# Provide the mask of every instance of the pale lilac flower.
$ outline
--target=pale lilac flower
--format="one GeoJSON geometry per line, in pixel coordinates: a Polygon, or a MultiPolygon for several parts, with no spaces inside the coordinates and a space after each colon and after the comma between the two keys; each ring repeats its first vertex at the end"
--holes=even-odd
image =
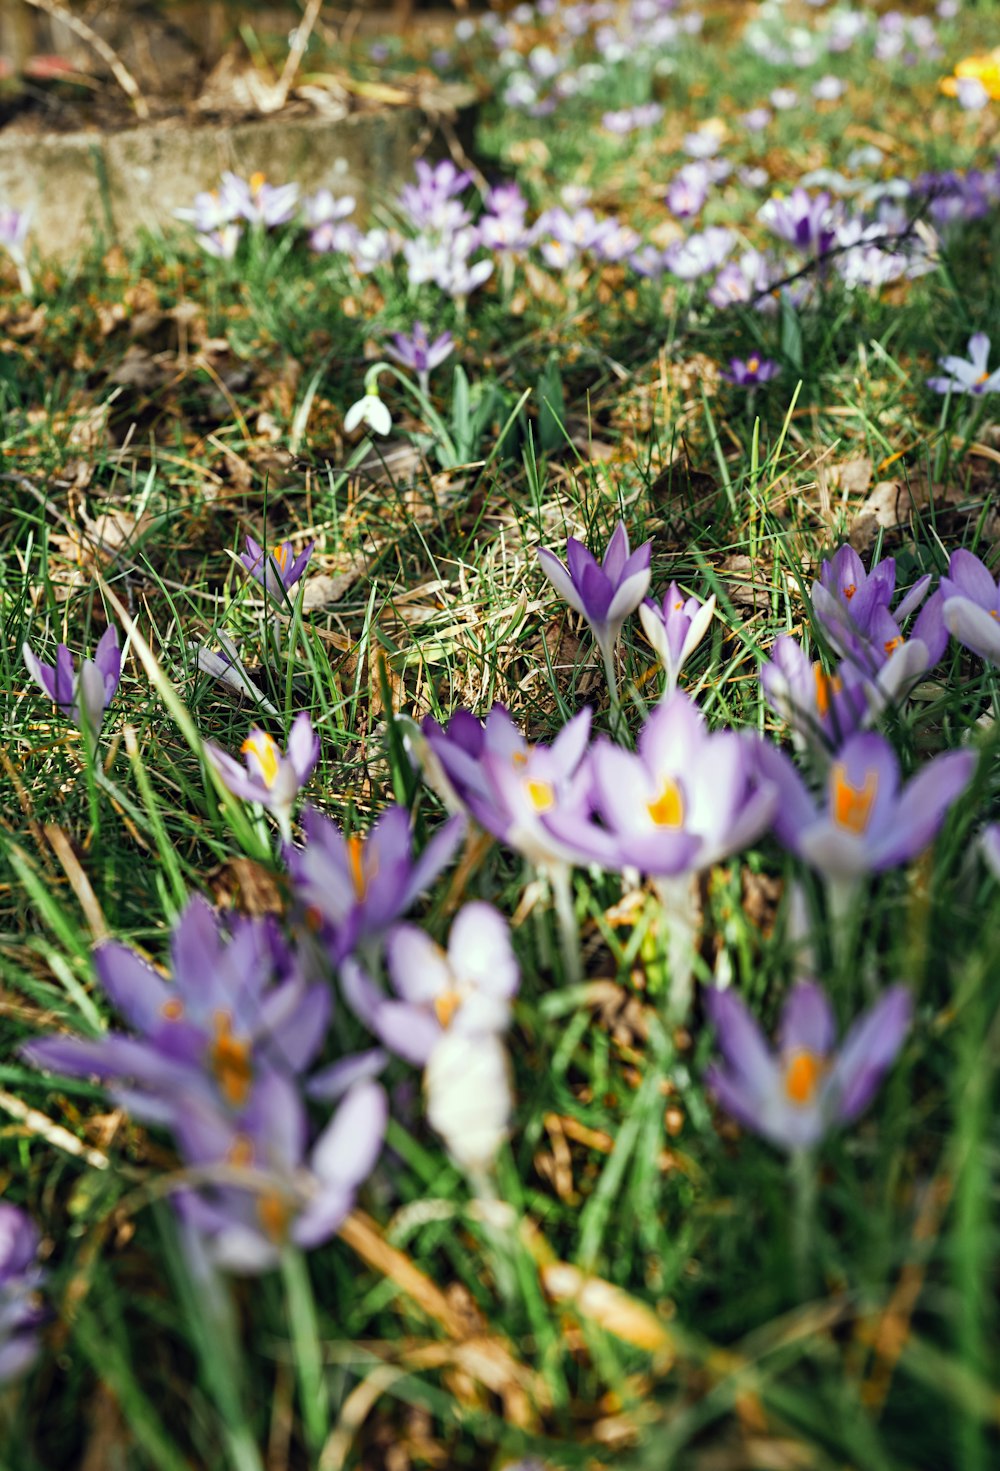
{"type": "Polygon", "coordinates": [[[939,393],[964,393],[978,396],[994,392],[1000,392],[1000,367],[990,374],[988,367],[990,351],[990,339],[986,333],[980,331],[973,334],[969,339],[967,360],[951,354],[938,359],[947,376],[932,377],[927,380],[928,387],[939,393]]]}
{"type": "Polygon", "coordinates": [[[185,1164],[211,1181],[195,1189],[184,1188],[174,1199],[183,1224],[197,1235],[200,1248],[216,1267],[242,1274],[255,1274],[276,1267],[288,1244],[308,1251],[328,1241],[352,1210],[358,1190],[374,1168],[382,1146],[388,1112],[385,1091],[373,1081],[361,1081],[349,1089],[311,1150],[307,1149],[308,1121],[299,1092],[288,1079],[277,1073],[264,1073],[256,1082],[245,1106],[236,1118],[198,1098],[189,1109],[178,1109],[173,1126],[185,1164]]]}
{"type": "Polygon", "coordinates": [[[286,600],[285,596],[301,577],[310,559],[315,543],[311,541],[296,558],[291,541],[285,541],[267,551],[247,533],[245,539],[245,550],[238,559],[248,574],[263,587],[268,596],[283,605],[286,600]]]}
{"type": "Polygon", "coordinates": [[[307,712],[301,712],[292,724],[286,754],[282,753],[274,738],[259,728],[253,728],[241,748],[245,766],[211,742],[205,742],[205,752],[229,790],[242,800],[255,803],[274,813],[287,840],[290,836],[291,813],[299,793],[313,772],[320,755],[320,742],[307,712]]]}
{"type": "Polygon", "coordinates": [[[572,863],[591,861],[578,847],[559,840],[550,830],[546,820],[552,812],[582,808],[590,782],[586,759],[592,712],[586,708],[567,723],[551,746],[527,742],[504,706],[495,705],[484,723],[465,711],[455,712],[445,729],[428,716],[420,727],[429,757],[422,762],[426,779],[437,786],[452,809],[463,808],[485,829],[537,866],[548,869],[564,869],[572,863]]]}
{"type": "Polygon", "coordinates": [[[176,218],[193,224],[197,232],[208,235],[220,231],[226,226],[231,224],[239,217],[231,195],[224,195],[218,190],[197,192],[192,208],[178,208],[173,212],[176,218]]]}
{"type": "Polygon", "coordinates": [[[684,166],[675,174],[667,190],[665,202],[673,215],[681,219],[691,218],[699,214],[707,199],[709,183],[708,172],[703,163],[693,163],[684,166]]]}
{"type": "Polygon", "coordinates": [[[43,691],[68,718],[83,732],[91,747],[95,746],[105,711],[117,690],[121,674],[121,657],[117,626],[110,625],[97,644],[93,660],[83,659],[78,673],[67,645],[58,644],[55,665],[42,664],[26,642],[22,647],[22,654],[29,673],[43,691]]]}
{"type": "Polygon", "coordinates": [[[714,128],[705,126],[685,134],[682,140],[683,151],[691,158],[697,160],[709,159],[719,152],[721,145],[721,141],[717,132],[714,128]]]}
{"type": "Polygon", "coordinates": [[[940,590],[943,601],[942,617],[946,627],[962,645],[993,664],[1000,665],[1000,588],[983,562],[967,549],[959,548],[951,554],[947,576],[941,578],[940,590]]]}
{"type": "Polygon", "coordinates": [[[356,202],[352,195],[334,196],[329,189],[322,189],[303,200],[303,216],[310,233],[310,247],[319,254],[343,250],[354,237],[352,226],[350,235],[346,233],[343,222],[355,212],[356,202]]]}
{"type": "Polygon", "coordinates": [[[794,88],[786,87],[778,87],[771,92],[769,100],[774,108],[779,111],[784,111],[792,109],[797,106],[799,99],[798,93],[794,88]]]}
{"type": "Polygon", "coordinates": [[[762,742],[758,752],[759,770],[781,793],[772,827],[784,846],[835,883],[850,884],[869,874],[908,863],[930,845],[943,823],[948,810],[971,782],[978,759],[973,751],[950,751],[931,760],[905,786],[901,786],[899,762],[891,746],[880,734],[868,732],[850,735],[829,767],[821,802],[812,794],[788,756],[777,747],[762,742]]]}
{"type": "Polygon", "coordinates": [[[686,281],[693,280],[719,267],[733,248],[737,239],[735,232],[725,227],[712,226],[701,232],[690,235],[684,240],[670,245],[663,254],[669,272],[686,281]]]}
{"type": "Polygon", "coordinates": [[[685,663],[706,634],[715,611],[716,601],[714,594],[704,603],[692,596],[685,599],[676,582],[671,582],[660,606],[652,600],[645,600],[639,607],[639,616],[646,636],[658,656],[666,674],[665,695],[670,696],[676,688],[679,676],[685,663]]]}
{"type": "Polygon", "coordinates": [[[369,948],[381,942],[388,929],[402,917],[450,861],[464,833],[464,820],[455,816],[441,827],[418,858],[413,856],[409,812],[393,803],[379,816],[366,836],[354,832],[346,837],[335,822],[308,806],[300,818],[305,840],[303,847],[286,847],[286,860],[295,896],[306,912],[307,921],[320,930],[334,963],[339,964],[360,945],[369,948]]]}
{"type": "Polygon", "coordinates": [[[753,755],[756,740],[731,730],[710,733],[698,706],[679,690],[657,705],[644,722],[634,754],[606,740],[596,742],[591,753],[589,802],[604,826],[597,827],[585,809],[552,809],[546,824],[556,836],[610,870],[631,866],[657,879],[702,871],[758,839],[773,819],[778,793],[772,781],[759,779],[753,755]]]}
{"type": "Polygon", "coordinates": [[[772,114],[769,109],[761,106],[740,115],[739,120],[748,132],[755,133],[763,131],[772,121],[772,114]]]}
{"type": "Polygon", "coordinates": [[[519,984],[519,969],[511,946],[508,924],[493,906],[475,901],[462,907],[452,925],[447,950],[442,949],[420,928],[402,923],[391,930],[386,941],[386,965],[395,995],[386,996],[357,962],[347,959],[342,970],[344,994],[369,1028],[389,1050],[412,1064],[426,1065],[439,1042],[449,1033],[474,1037],[503,1033],[509,1025],[511,1003],[519,984]]]}
{"type": "Polygon", "coordinates": [[[980,111],[987,107],[991,99],[991,94],[979,77],[961,77],[956,79],[955,86],[955,95],[960,107],[969,111],[980,111]]]}
{"type": "Polygon", "coordinates": [[[23,1211],[9,1203],[0,1201],[0,1386],[5,1386],[27,1371],[37,1356],[39,1345],[38,1330],[46,1316],[38,1298],[45,1277],[37,1262],[40,1237],[37,1227],[23,1211]]]}
{"type": "Polygon", "coordinates": [[[397,234],[382,227],[373,227],[366,232],[360,233],[353,239],[351,251],[352,262],[359,275],[368,274],[379,268],[390,264],[400,248],[401,243],[397,234]]]}
{"type": "Polygon", "coordinates": [[[722,372],[720,376],[726,381],[738,387],[752,388],[770,381],[781,372],[779,365],[772,361],[753,354],[745,361],[735,357],[730,359],[729,370],[722,372]]]}
{"type": "Polygon", "coordinates": [[[771,1049],[742,999],[731,989],[706,992],[707,1008],[724,1061],[710,1065],[705,1080],[725,1110],[750,1129],[782,1148],[795,1152],[812,1148],[834,1127],[851,1122],[866,1109],[901,1048],[911,1022],[913,1003],[908,989],[894,985],[851,1028],[837,1049],[835,1020],[829,1000],[818,983],[803,981],[792,987],[784,1006],[777,1050],[771,1049]]]}
{"type": "Polygon", "coordinates": [[[627,135],[632,131],[634,126],[632,109],[621,109],[606,112],[602,114],[601,123],[603,128],[608,132],[621,136],[627,135]]]}
{"type": "Polygon", "coordinates": [[[744,252],[737,260],[728,262],[721,269],[707,293],[708,299],[713,306],[722,309],[731,305],[749,303],[764,295],[772,309],[775,304],[766,294],[774,277],[775,263],[766,255],[752,249],[744,252]]]}
{"type": "Polygon", "coordinates": [[[599,260],[613,263],[622,261],[634,255],[642,244],[641,236],[623,221],[611,220],[611,227],[599,240],[595,246],[595,254],[599,260]]]}
{"type": "Polygon", "coordinates": [[[269,185],[263,172],[254,172],[247,181],[229,170],[222,173],[221,198],[230,210],[230,218],[241,218],[252,224],[270,228],[289,222],[296,212],[298,201],[298,184],[292,183],[282,186],[269,185]]]}
{"type": "Polygon", "coordinates": [[[232,260],[235,256],[244,233],[242,226],[234,221],[212,230],[197,235],[197,245],[213,258],[224,260],[232,260]]]}
{"type": "Polygon", "coordinates": [[[1000,823],[993,823],[986,826],[980,835],[980,851],[991,873],[996,881],[1000,884],[1000,823]]]}
{"type": "Polygon", "coordinates": [[[575,538],[568,538],[566,566],[548,549],[538,549],[538,557],[543,571],[559,595],[588,622],[606,665],[613,663],[614,651],[626,618],[639,607],[649,587],[651,543],[647,542],[632,552],[624,522],[619,521],[600,564],[584,545],[575,538]]]}

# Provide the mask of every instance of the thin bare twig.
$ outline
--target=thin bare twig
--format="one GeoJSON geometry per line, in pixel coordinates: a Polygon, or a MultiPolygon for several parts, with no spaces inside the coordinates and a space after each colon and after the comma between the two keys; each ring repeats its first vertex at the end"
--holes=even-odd
{"type": "Polygon", "coordinates": [[[27,4],[48,14],[69,28],[94,50],[109,67],[117,82],[133,103],[136,114],[140,119],[148,119],[149,109],[135,80],[113,48],[87,24],[55,0],[24,0],[27,4]]]}

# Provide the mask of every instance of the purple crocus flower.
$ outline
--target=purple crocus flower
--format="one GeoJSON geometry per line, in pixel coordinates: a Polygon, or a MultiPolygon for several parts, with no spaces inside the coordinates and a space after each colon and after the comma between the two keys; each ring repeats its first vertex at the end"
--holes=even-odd
{"type": "Polygon", "coordinates": [[[827,995],[817,983],[803,981],[791,988],[783,1011],[777,1049],[772,1051],[744,1002],[731,989],[706,992],[707,1011],[715,1027],[724,1062],[712,1064],[706,1072],[706,1084],[715,1092],[722,1107],[747,1127],[782,1148],[798,1152],[812,1148],[834,1127],[851,1122],[866,1109],[903,1044],[912,1018],[912,998],[905,986],[893,986],[852,1026],[837,1049],[835,1018],[827,995]]]}
{"type": "Polygon", "coordinates": [[[938,376],[927,379],[927,386],[939,393],[962,393],[977,396],[1000,391],[1000,367],[990,374],[988,364],[991,344],[988,335],[983,332],[976,332],[969,339],[967,360],[953,355],[942,356],[939,361],[947,376],[938,376]]]}
{"type": "Polygon", "coordinates": [[[527,743],[504,706],[497,704],[483,723],[466,711],[456,711],[445,729],[428,716],[420,727],[427,751],[423,763],[425,777],[438,787],[448,804],[469,812],[481,826],[537,866],[551,870],[566,869],[571,863],[592,861],[578,846],[558,840],[546,821],[551,812],[582,809],[590,780],[586,759],[592,712],[586,708],[566,724],[551,746],[527,743]]]}
{"type": "Polygon", "coordinates": [[[416,373],[423,393],[427,393],[430,373],[447,359],[454,350],[454,340],[451,333],[446,331],[430,342],[425,325],[419,320],[414,322],[409,335],[394,334],[393,345],[386,348],[387,355],[416,373]]]}
{"type": "Polygon", "coordinates": [[[675,217],[681,219],[689,219],[699,214],[707,199],[709,186],[709,175],[704,163],[691,163],[682,167],[673,178],[667,190],[665,201],[668,208],[675,217]]]}
{"type": "Polygon", "coordinates": [[[824,255],[836,241],[837,224],[828,193],[821,193],[812,197],[803,187],[796,187],[788,197],[775,197],[765,202],[758,212],[757,218],[780,238],[787,241],[804,253],[824,255]]]}
{"type": "MultiPolygon", "coordinates": [[[[762,296],[770,290],[771,281],[778,278],[774,270],[775,263],[767,256],[755,250],[750,250],[743,253],[738,260],[727,262],[719,272],[707,293],[709,302],[720,309],[736,304],[748,303],[762,296]]],[[[772,298],[765,296],[762,309],[774,309],[775,304],[772,298]]]]}
{"type": "Polygon", "coordinates": [[[886,699],[874,680],[869,679],[855,664],[845,660],[832,675],[818,662],[811,661],[796,639],[782,635],[773,644],[770,660],[761,664],[760,681],[765,697],[772,708],[790,726],[795,745],[825,762],[852,735],[886,704],[886,699]]]}
{"type": "Polygon", "coordinates": [[[119,942],[104,942],[94,952],[94,969],[106,995],[133,1030],[131,1034],[112,1030],[97,1039],[50,1037],[27,1043],[22,1052],[35,1065],[72,1076],[94,1075],[126,1084],[114,1093],[135,1116],[151,1122],[170,1122],[198,1096],[214,1107],[238,1112],[247,1104],[255,1078],[262,1068],[297,1075],[306,1069],[322,1046],[330,1013],[330,990],[325,984],[309,986],[272,920],[234,916],[227,927],[203,897],[194,896],[182,912],[171,938],[171,979],[167,979],[136,952],[119,942]]]}
{"type": "Polygon", "coordinates": [[[355,237],[356,226],[345,226],[344,222],[354,211],[357,205],[354,197],[347,195],[337,197],[328,189],[322,189],[303,200],[303,213],[306,224],[310,231],[310,248],[318,253],[329,253],[344,251],[355,237]]]}
{"type": "Polygon", "coordinates": [[[300,819],[306,841],[303,847],[286,849],[287,864],[295,895],[306,910],[307,920],[319,929],[336,965],[360,945],[370,950],[407,911],[449,862],[463,836],[464,824],[460,817],[451,818],[435,835],[417,859],[412,856],[409,812],[395,803],[382,812],[367,835],[344,835],[335,822],[308,806],[300,819]]]}
{"type": "Polygon", "coordinates": [[[37,1330],[45,1315],[37,1296],[45,1278],[37,1263],[40,1238],[37,1227],[26,1213],[10,1203],[0,1202],[0,1386],[6,1385],[28,1370],[37,1355],[39,1343],[37,1330]]]}
{"type": "Polygon", "coordinates": [[[398,925],[390,932],[386,945],[386,962],[395,997],[386,997],[357,963],[347,959],[343,969],[343,992],[361,1018],[387,1048],[410,1063],[425,1066],[443,1036],[456,1032],[472,1037],[505,1032],[510,1022],[510,1003],[519,985],[519,972],[506,921],[491,905],[473,901],[460,910],[453,923],[446,952],[422,930],[412,925],[398,925]]]}
{"type": "Polygon", "coordinates": [[[116,693],[121,673],[121,657],[117,627],[111,624],[98,642],[93,660],[83,659],[78,674],[72,656],[64,644],[58,644],[55,665],[42,664],[26,642],[21,648],[24,660],[30,674],[43,691],[84,734],[92,749],[95,745],[105,710],[116,693]]]}
{"type": "Polygon", "coordinates": [[[759,771],[780,792],[773,828],[782,844],[841,888],[852,888],[863,876],[907,863],[929,846],[943,824],[947,811],[972,781],[978,759],[973,751],[952,751],[931,759],[905,786],[901,786],[899,762],[891,746],[879,733],[863,732],[850,735],[828,768],[821,802],[814,796],[788,756],[773,744],[761,743],[757,756],[759,771]]]}
{"type": "Polygon", "coordinates": [[[715,611],[716,601],[714,594],[703,604],[695,597],[684,598],[676,582],[671,582],[660,606],[651,600],[646,600],[639,608],[640,621],[647,638],[657,654],[666,674],[666,694],[670,696],[676,688],[679,675],[685,663],[701,641],[708,629],[715,611]]]}
{"type": "Polygon", "coordinates": [[[285,837],[289,842],[291,812],[299,792],[312,774],[320,755],[320,742],[307,712],[301,712],[293,722],[289,736],[287,754],[283,755],[273,737],[255,726],[240,749],[245,758],[245,766],[211,742],[205,742],[205,752],[227,787],[242,800],[259,804],[275,814],[285,837]]]}
{"type": "Polygon", "coordinates": [[[217,1178],[195,1190],[186,1189],[175,1198],[180,1217],[213,1264],[236,1273],[255,1274],[276,1266],[287,1244],[309,1251],[331,1238],[353,1207],[357,1191],[374,1167],[382,1147],[388,1111],[384,1090],[372,1081],[360,1081],[350,1088],[311,1150],[307,1150],[308,1122],[299,1092],[287,1076],[265,1071],[256,1081],[244,1107],[236,1118],[201,1099],[178,1111],[175,1132],[184,1161],[193,1171],[217,1178]]]}
{"type": "Polygon", "coordinates": [[[268,551],[265,559],[265,550],[247,533],[245,539],[246,550],[241,554],[239,559],[247,572],[260,584],[271,598],[283,605],[286,600],[284,596],[301,577],[311,556],[315,542],[310,542],[298,556],[294,557],[292,542],[286,541],[268,551]]]}
{"type": "Polygon", "coordinates": [[[752,353],[746,361],[736,357],[730,358],[729,371],[720,375],[724,380],[738,387],[751,388],[770,381],[780,374],[781,369],[777,363],[752,353]]]}
{"type": "Polygon", "coordinates": [[[571,536],[567,543],[567,566],[560,562],[553,552],[539,548],[538,557],[543,571],[559,595],[586,620],[600,649],[611,681],[613,671],[614,651],[626,618],[639,607],[649,587],[650,577],[651,543],[647,541],[631,553],[628,533],[623,522],[619,521],[600,564],[581,542],[571,536]]]}
{"type": "Polygon", "coordinates": [[[733,731],[710,732],[698,707],[686,694],[677,690],[653,709],[640,731],[636,753],[602,739],[591,751],[589,801],[603,825],[599,828],[584,811],[555,809],[547,816],[547,826],[563,843],[572,844],[609,870],[632,866],[656,879],[701,871],[754,841],[771,823],[778,795],[772,782],[759,780],[753,756],[754,739],[733,731]]]}
{"type": "Polygon", "coordinates": [[[967,549],[961,548],[951,554],[947,576],[941,578],[940,589],[943,604],[942,617],[946,627],[962,645],[993,664],[1000,665],[1000,588],[983,562],[967,549]]]}

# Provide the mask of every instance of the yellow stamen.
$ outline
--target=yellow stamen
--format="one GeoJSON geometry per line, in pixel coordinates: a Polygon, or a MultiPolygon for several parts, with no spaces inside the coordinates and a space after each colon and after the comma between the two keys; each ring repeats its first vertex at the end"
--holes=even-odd
{"type": "Polygon", "coordinates": [[[673,778],[667,777],[663,782],[659,792],[653,801],[647,804],[647,811],[654,824],[661,827],[679,828],[683,825],[685,817],[685,803],[679,785],[673,778]]]}
{"type": "Polygon", "coordinates": [[[846,600],[849,601],[853,598],[857,590],[856,585],[852,583],[846,586],[843,590],[843,594],[846,600]]]}
{"type": "Polygon", "coordinates": [[[434,999],[434,1012],[442,1029],[447,1029],[462,1003],[462,998],[456,990],[447,990],[434,999]]]}
{"type": "Polygon", "coordinates": [[[252,753],[259,763],[261,778],[268,789],[273,787],[279,774],[280,748],[269,734],[259,731],[247,737],[241,747],[241,754],[252,753]]]}
{"type": "Polygon", "coordinates": [[[984,371],[975,381],[974,386],[978,387],[986,382],[990,375],[988,371],[984,371]]]}
{"type": "Polygon", "coordinates": [[[866,772],[863,786],[855,787],[848,779],[843,764],[838,762],[833,765],[830,773],[832,814],[835,822],[855,835],[860,835],[867,829],[877,792],[878,782],[877,773],[872,770],[866,772]]]}
{"type": "Polygon", "coordinates": [[[286,544],[282,544],[273,550],[271,554],[280,572],[284,573],[288,564],[290,555],[290,547],[286,544]]]}
{"type": "Polygon", "coordinates": [[[758,370],[760,365],[760,359],[755,354],[747,360],[746,366],[748,371],[755,374],[758,370]]]}
{"type": "Polygon", "coordinates": [[[841,692],[843,683],[841,677],[828,675],[817,661],[813,666],[816,694],[817,713],[821,719],[825,719],[829,713],[833,696],[841,692]]]}
{"type": "Polygon", "coordinates": [[[367,890],[367,881],[364,869],[364,841],[358,834],[352,834],[347,839],[349,865],[356,896],[360,901],[365,898],[367,890]]]}
{"type": "Polygon", "coordinates": [[[266,182],[266,174],[261,171],[256,171],[250,175],[249,184],[250,191],[252,195],[257,195],[260,191],[266,182]]]}
{"type": "Polygon", "coordinates": [[[800,1107],[806,1106],[812,1102],[826,1069],[825,1060],[808,1051],[800,1051],[792,1054],[786,1062],[784,1081],[786,1095],[793,1104],[800,1107]]]}
{"type": "Polygon", "coordinates": [[[168,1021],[175,1021],[181,1019],[184,1014],[184,1006],[182,1001],[178,998],[172,997],[162,1004],[161,1011],[161,1016],[168,1021]]]}
{"type": "Polygon", "coordinates": [[[525,783],[525,789],[532,806],[537,812],[543,812],[551,808],[555,803],[555,795],[553,786],[546,782],[532,780],[525,783]]]}
{"type": "Polygon", "coordinates": [[[232,1019],[228,1013],[219,1010],[214,1017],[216,1036],[209,1053],[210,1068],[227,1103],[235,1109],[244,1106],[249,1094],[252,1078],[251,1047],[248,1041],[233,1036],[231,1032],[232,1019]]]}

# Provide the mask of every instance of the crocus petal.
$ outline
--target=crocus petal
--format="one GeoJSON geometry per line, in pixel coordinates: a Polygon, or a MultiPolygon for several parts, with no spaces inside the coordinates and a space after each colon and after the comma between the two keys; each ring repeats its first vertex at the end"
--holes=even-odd
{"type": "Polygon", "coordinates": [[[904,986],[893,986],[849,1032],[843,1043],[831,1077],[831,1092],[836,1101],[836,1117],[842,1122],[849,1122],[867,1107],[886,1072],[898,1054],[911,1022],[913,1006],[911,993],[904,986]]]}
{"type": "Polygon", "coordinates": [[[586,616],[585,609],[568,570],[554,554],[546,549],[539,548],[537,553],[540,566],[558,595],[582,616],[586,616]]]}
{"type": "Polygon", "coordinates": [[[518,964],[511,945],[509,926],[501,914],[489,904],[474,901],[465,905],[454,920],[449,938],[449,958],[456,973],[462,978],[474,983],[478,989],[493,997],[510,998],[517,992],[520,978],[518,964]]]}
{"type": "Polygon", "coordinates": [[[328,1185],[337,1185],[353,1190],[371,1173],[381,1151],[388,1115],[388,1103],[384,1089],[374,1082],[364,1081],[355,1085],[343,1099],[334,1117],[320,1136],[312,1153],[312,1166],[318,1176],[328,1185]]]}
{"type": "Polygon", "coordinates": [[[873,865],[881,869],[910,861],[925,849],[936,835],[944,820],[947,811],[972,781],[978,758],[973,751],[955,751],[936,757],[911,780],[901,794],[891,829],[873,850],[873,865]]]}
{"type": "Polygon", "coordinates": [[[831,1004],[824,988],[813,982],[801,982],[792,987],[785,1002],[781,1024],[781,1045],[784,1052],[805,1051],[822,1058],[832,1051],[836,1037],[836,1026],[831,1004]]]}
{"type": "Polygon", "coordinates": [[[154,969],[131,949],[117,942],[105,942],[94,951],[94,966],[99,980],[112,1003],[125,1019],[139,1032],[148,1033],[163,1023],[165,1005],[178,999],[177,989],[168,985],[154,969]]]}
{"type": "Polygon", "coordinates": [[[432,1011],[410,1003],[401,1001],[385,1000],[380,1003],[372,1025],[379,1039],[387,1048],[405,1061],[416,1066],[425,1066],[444,1032],[432,1011]]]}
{"type": "Polygon", "coordinates": [[[716,1032],[719,1047],[735,1081],[743,1088],[748,1099],[760,1099],[772,1089],[777,1067],[777,1063],[759,1027],[743,1001],[732,989],[722,990],[710,987],[705,994],[706,1009],[716,1032]]]}
{"type": "Polygon", "coordinates": [[[425,932],[414,925],[402,924],[394,927],[386,941],[386,961],[395,991],[404,1000],[415,1004],[429,1003],[449,989],[452,983],[452,974],[447,954],[425,932]]]}
{"type": "Polygon", "coordinates": [[[619,520],[606,548],[601,569],[610,581],[617,582],[623,574],[630,552],[630,544],[627,529],[623,521],[619,520]]]}
{"type": "Polygon", "coordinates": [[[948,580],[942,579],[942,586],[947,588],[949,584],[954,584],[954,592],[966,597],[986,609],[995,608],[997,600],[997,584],[982,560],[965,548],[958,548],[951,554],[948,571],[948,580]]]}
{"type": "Polygon", "coordinates": [[[312,725],[309,715],[302,711],[293,722],[288,738],[287,755],[292,764],[300,785],[304,785],[311,775],[319,759],[320,753],[320,740],[312,725]]]}
{"type": "Polygon", "coordinates": [[[342,1097],[358,1082],[376,1079],[384,1069],[388,1061],[387,1053],[379,1047],[342,1059],[313,1075],[305,1087],[309,1096],[318,1100],[333,1101],[342,1097]]]}
{"type": "Polygon", "coordinates": [[[1000,623],[979,605],[964,597],[953,597],[945,599],[942,616],[946,627],[965,647],[994,664],[1000,664],[1000,623]]]}

